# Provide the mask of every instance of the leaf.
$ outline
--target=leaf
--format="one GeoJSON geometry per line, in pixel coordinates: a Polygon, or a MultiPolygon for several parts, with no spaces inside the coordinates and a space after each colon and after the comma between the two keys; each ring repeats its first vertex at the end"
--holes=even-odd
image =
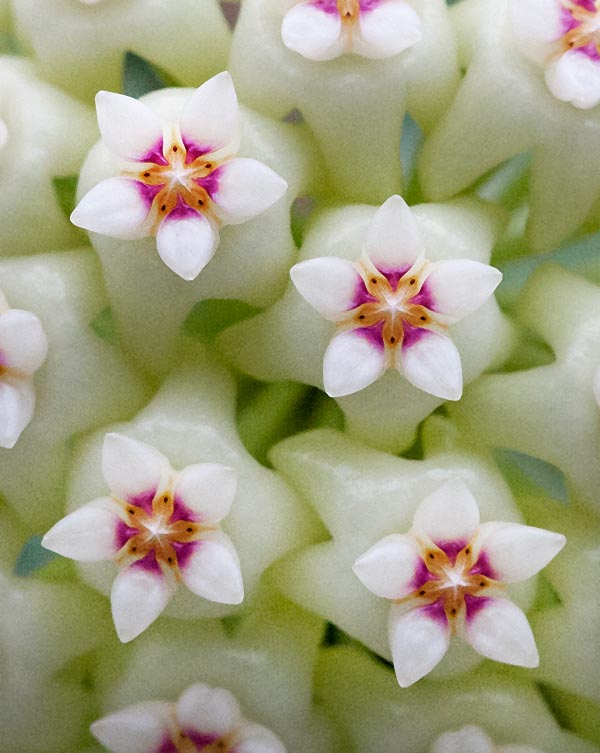
{"type": "Polygon", "coordinates": [[[124,58],[122,78],[124,94],[134,98],[139,98],[150,92],[169,87],[176,87],[180,85],[170,74],[132,51],[126,51],[124,58]]]}
{"type": "Polygon", "coordinates": [[[35,571],[40,569],[55,559],[57,555],[41,546],[42,537],[38,535],[33,535],[25,543],[20,553],[14,568],[14,574],[18,577],[26,577],[35,571]]]}
{"type": "Polygon", "coordinates": [[[99,338],[114,346],[118,345],[119,341],[118,331],[111,308],[107,307],[97,315],[95,319],[90,322],[90,326],[99,338]]]}
{"type": "Polygon", "coordinates": [[[69,220],[76,204],[76,195],[78,179],[78,175],[71,175],[67,176],[55,176],[52,180],[57,201],[63,213],[69,220]]]}
{"type": "Polygon", "coordinates": [[[183,326],[183,333],[196,339],[206,344],[212,343],[218,333],[227,327],[237,322],[255,315],[260,310],[242,301],[235,299],[207,299],[195,305],[183,326]]]}
{"type": "Polygon", "coordinates": [[[510,449],[495,449],[494,455],[500,467],[506,466],[516,471],[525,481],[542,490],[551,498],[564,504],[568,503],[569,497],[564,475],[558,467],[541,459],[510,449]]]}

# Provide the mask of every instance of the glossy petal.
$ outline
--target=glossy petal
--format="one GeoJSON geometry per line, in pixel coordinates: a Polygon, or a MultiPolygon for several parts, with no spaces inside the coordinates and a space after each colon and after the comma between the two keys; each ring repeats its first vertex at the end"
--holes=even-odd
{"type": "Polygon", "coordinates": [[[157,248],[159,255],[165,264],[174,272],[183,279],[189,281],[195,279],[213,257],[219,240],[218,235],[204,215],[196,212],[191,212],[179,217],[167,216],[160,225],[156,236],[157,248]]]}
{"type": "Polygon", "coordinates": [[[294,285],[305,300],[325,318],[335,321],[343,314],[354,306],[353,302],[361,279],[353,263],[343,259],[329,257],[311,259],[298,263],[290,271],[290,276],[294,285]]]}
{"type": "Polygon", "coordinates": [[[183,581],[190,591],[211,601],[227,604],[240,604],[244,597],[244,589],[239,559],[235,547],[228,536],[221,531],[214,531],[207,534],[203,537],[199,545],[181,570],[183,581]]]}
{"type": "Polygon", "coordinates": [[[415,512],[413,520],[413,530],[418,537],[425,536],[435,542],[470,541],[479,526],[479,509],[476,501],[466,484],[460,478],[452,478],[444,483],[423,499],[415,512]]]}
{"type": "Polygon", "coordinates": [[[154,494],[158,487],[167,482],[171,470],[167,459],[153,447],[135,439],[116,433],[107,433],[104,440],[102,460],[102,468],[104,477],[111,491],[117,498],[133,502],[133,497],[142,493],[150,492],[154,494]]]}
{"type": "Polygon", "coordinates": [[[123,569],[114,580],[111,593],[111,606],[114,623],[119,639],[124,643],[131,641],[144,631],[153,623],[166,607],[174,591],[174,586],[161,574],[134,566],[123,569]]]}
{"type": "Polygon", "coordinates": [[[146,105],[135,99],[125,95],[100,90],[96,96],[96,105],[99,129],[104,143],[109,149],[125,159],[140,160],[157,147],[162,148],[163,128],[158,116],[146,105]]]}
{"type": "Polygon", "coordinates": [[[235,471],[231,468],[215,463],[206,463],[189,466],[180,473],[175,489],[175,497],[198,516],[198,520],[206,525],[215,525],[228,515],[236,493],[237,485],[237,479],[235,471]]]}
{"type": "Polygon", "coordinates": [[[33,313],[16,309],[12,309],[0,315],[0,349],[1,363],[23,374],[31,375],[41,367],[47,355],[48,347],[48,341],[39,318],[33,313]]]}
{"type": "Polygon", "coordinates": [[[284,18],[281,31],[282,39],[286,47],[313,61],[324,61],[333,59],[341,55],[344,51],[344,42],[342,36],[342,24],[339,14],[328,13],[315,6],[312,2],[303,2],[292,7],[284,18]]]}
{"type": "Polygon", "coordinates": [[[239,704],[233,695],[227,690],[220,688],[214,688],[202,683],[197,683],[188,688],[181,696],[177,704],[176,716],[180,727],[185,730],[190,729],[201,733],[210,734],[226,735],[241,724],[243,720],[239,704]]]}
{"type": "Polygon", "coordinates": [[[562,10],[562,3],[558,0],[508,0],[508,16],[512,32],[521,50],[528,58],[543,64],[547,58],[550,51],[549,46],[553,41],[559,38],[562,32],[561,14],[562,10]]]}
{"type": "Polygon", "coordinates": [[[373,345],[369,339],[355,330],[338,333],[331,341],[324,355],[323,376],[325,392],[331,397],[340,397],[358,392],[373,383],[384,373],[386,366],[384,348],[373,345]]]}
{"type": "Polygon", "coordinates": [[[458,731],[445,733],[437,739],[433,746],[431,753],[496,753],[496,750],[487,734],[482,730],[473,726],[467,726],[458,731]]]}
{"type": "Polygon", "coordinates": [[[354,36],[353,48],[355,52],[365,57],[373,59],[380,59],[392,57],[422,40],[422,23],[416,12],[403,0],[386,0],[369,11],[363,10],[359,16],[359,33],[354,36]]]}
{"type": "Polygon", "coordinates": [[[114,510],[114,502],[109,498],[101,498],[74,511],[55,524],[43,538],[42,545],[46,548],[62,556],[82,562],[92,562],[110,559],[116,554],[119,548],[117,537],[117,527],[120,520],[114,510]]]}
{"type": "Polygon", "coordinates": [[[467,640],[478,653],[487,658],[504,663],[531,668],[539,666],[539,658],[532,631],[524,613],[510,601],[502,599],[487,599],[472,617],[467,616],[467,640]]]}
{"type": "Polygon", "coordinates": [[[403,346],[401,355],[397,364],[397,368],[412,385],[430,394],[443,399],[456,401],[461,398],[463,388],[461,359],[457,348],[449,337],[430,330],[423,330],[423,334],[415,341],[407,347],[403,346]]]}
{"type": "Polygon", "coordinates": [[[25,378],[17,379],[5,378],[0,380],[0,447],[11,449],[16,443],[24,430],[33,419],[35,404],[35,394],[32,378],[25,378]]]}
{"type": "Polygon", "coordinates": [[[277,735],[267,728],[261,725],[253,723],[245,723],[235,746],[235,753],[286,753],[286,748],[277,735]]]}
{"type": "Polygon", "coordinates": [[[263,213],[284,195],[287,189],[287,182],[273,170],[264,164],[254,159],[246,158],[236,158],[227,162],[218,169],[218,187],[213,197],[218,215],[225,224],[241,224],[263,213]]]}
{"type": "Polygon", "coordinates": [[[442,659],[448,650],[450,638],[450,629],[445,618],[435,619],[426,608],[419,608],[404,612],[402,607],[392,606],[390,614],[389,631],[389,638],[397,680],[401,687],[408,687],[429,673],[442,659]]]}
{"type": "Polygon", "coordinates": [[[412,585],[420,558],[414,541],[409,537],[398,534],[391,534],[380,540],[355,561],[353,567],[354,573],[365,586],[376,595],[388,599],[401,599],[415,589],[412,585]]]}
{"type": "Polygon", "coordinates": [[[435,263],[431,272],[427,278],[427,287],[434,299],[433,309],[437,312],[442,313],[448,323],[457,322],[479,309],[492,294],[502,280],[502,273],[494,267],[472,260],[450,260],[435,263]]]}
{"type": "Polygon", "coordinates": [[[569,51],[561,56],[546,69],[546,82],[553,95],[560,100],[572,103],[576,108],[589,109],[600,103],[600,61],[591,59],[586,55],[578,51],[569,51]]]}
{"type": "Polygon", "coordinates": [[[169,738],[171,705],[165,702],[155,701],[147,701],[126,708],[96,721],[91,725],[90,729],[95,738],[106,748],[113,753],[158,753],[163,743],[169,738]]]}
{"type": "Polygon", "coordinates": [[[391,196],[377,211],[368,229],[365,246],[366,253],[377,268],[385,270],[406,270],[411,267],[424,251],[419,231],[413,213],[403,199],[399,196],[391,196]]]}
{"type": "Polygon", "coordinates": [[[229,154],[235,153],[239,145],[239,106],[232,78],[228,72],[222,72],[213,77],[196,89],[184,107],[180,120],[180,129],[184,140],[191,140],[207,152],[214,152],[226,148],[229,154]]]}
{"type": "Polygon", "coordinates": [[[149,232],[147,221],[150,207],[144,199],[136,181],[120,176],[102,181],[92,188],[81,200],[71,215],[71,222],[75,225],[89,231],[113,237],[129,240],[145,237],[149,232]]]}

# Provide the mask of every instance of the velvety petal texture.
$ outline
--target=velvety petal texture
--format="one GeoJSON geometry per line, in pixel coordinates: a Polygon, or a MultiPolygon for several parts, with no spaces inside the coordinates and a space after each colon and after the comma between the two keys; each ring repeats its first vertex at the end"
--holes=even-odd
{"type": "Polygon", "coordinates": [[[223,72],[213,77],[196,89],[184,107],[180,120],[180,129],[184,141],[192,141],[204,151],[211,153],[227,148],[228,152],[233,153],[238,150],[240,125],[238,101],[232,78],[228,72],[223,72]]]}
{"type": "Polygon", "coordinates": [[[240,730],[235,748],[236,753],[286,753],[286,748],[280,738],[267,728],[261,725],[253,723],[246,723],[240,730]]]}
{"type": "Polygon", "coordinates": [[[431,753],[496,753],[496,749],[487,734],[482,730],[473,726],[467,726],[462,729],[454,732],[449,732],[445,733],[437,739],[432,748],[431,753]]]}
{"type": "Polygon", "coordinates": [[[169,740],[170,726],[171,704],[159,701],[146,701],[121,710],[96,721],[92,724],[90,729],[95,738],[107,749],[113,753],[157,753],[165,742],[169,740]]]}
{"type": "Polygon", "coordinates": [[[375,344],[358,330],[339,333],[335,336],[330,343],[324,355],[323,374],[324,388],[326,393],[331,397],[341,397],[360,391],[374,382],[382,375],[386,367],[384,347],[375,344]]]}
{"type": "Polygon", "coordinates": [[[411,537],[398,534],[392,534],[380,540],[356,560],[353,566],[354,573],[367,588],[376,595],[388,599],[401,599],[415,589],[413,583],[420,560],[418,548],[411,537]]]}
{"type": "Polygon", "coordinates": [[[295,287],[305,300],[319,313],[325,318],[335,321],[339,318],[341,314],[353,307],[357,289],[361,281],[360,277],[353,263],[347,260],[331,257],[312,259],[298,263],[290,271],[290,276],[295,287]]]}
{"type": "Polygon", "coordinates": [[[81,507],[60,520],[42,539],[42,546],[62,556],[82,562],[92,562],[111,559],[116,554],[120,547],[117,535],[117,529],[120,519],[116,514],[114,502],[109,498],[102,498],[81,507]]]}
{"type": "Polygon", "coordinates": [[[466,485],[459,477],[448,481],[429,494],[420,504],[415,513],[413,521],[413,530],[417,536],[424,536],[434,542],[462,541],[467,542],[473,537],[479,527],[479,508],[475,499],[466,485]]]}
{"type": "Polygon", "coordinates": [[[122,570],[115,578],[111,592],[111,606],[113,618],[118,637],[124,643],[130,642],[150,626],[166,607],[174,591],[174,584],[158,571],[144,569],[140,566],[134,565],[122,570]]]}
{"type": "Polygon", "coordinates": [[[398,682],[401,687],[408,687],[429,673],[442,659],[448,650],[450,639],[450,629],[446,620],[426,608],[414,609],[404,613],[403,607],[393,606],[390,613],[389,636],[395,671],[398,682]]]}
{"type": "Polygon", "coordinates": [[[45,361],[48,350],[48,341],[41,322],[37,316],[31,312],[15,309],[11,309],[0,315],[0,365],[7,367],[24,375],[31,375],[39,369],[45,361]]]}
{"type": "Polygon", "coordinates": [[[339,14],[326,11],[310,0],[293,6],[284,17],[281,30],[282,39],[286,47],[312,61],[327,61],[340,56],[345,51],[345,43],[342,37],[342,23],[339,14]]]}
{"type": "Polygon", "coordinates": [[[590,109],[597,106],[600,102],[600,58],[592,58],[578,50],[572,50],[562,55],[547,67],[545,76],[548,87],[554,96],[562,101],[569,102],[576,107],[582,109],[590,109]]]}
{"type": "Polygon", "coordinates": [[[225,163],[218,171],[218,187],[213,196],[220,219],[227,224],[241,224],[261,214],[283,196],[287,189],[287,184],[285,180],[270,168],[257,160],[246,158],[235,158],[225,163]]]}
{"type": "Polygon", "coordinates": [[[474,616],[467,618],[467,639],[473,648],[484,657],[508,664],[532,668],[539,665],[539,657],[532,631],[526,617],[520,608],[508,600],[489,598],[476,612],[474,616]]]}
{"type": "Polygon", "coordinates": [[[398,368],[408,381],[416,387],[426,392],[442,399],[456,401],[461,398],[463,389],[462,370],[460,355],[455,345],[449,337],[434,331],[422,330],[416,340],[407,345],[403,344],[401,356],[397,364],[398,368]]]}
{"type": "Polygon", "coordinates": [[[148,106],[136,99],[125,95],[100,90],[96,96],[96,107],[99,127],[102,139],[108,148],[124,159],[135,160],[142,160],[157,147],[162,150],[163,129],[159,118],[148,106]]]}
{"type": "Polygon", "coordinates": [[[493,293],[502,280],[502,273],[494,267],[471,260],[449,260],[435,263],[431,272],[427,277],[427,287],[433,298],[434,311],[441,313],[449,324],[457,322],[479,309],[483,304],[493,293]]]}
{"type": "Polygon", "coordinates": [[[160,485],[165,482],[171,471],[170,465],[167,459],[153,447],[130,437],[116,433],[108,433],[105,437],[102,456],[102,468],[104,477],[111,491],[117,498],[128,501],[142,493],[150,493],[152,497],[160,485]]]}
{"type": "Polygon", "coordinates": [[[186,467],[179,475],[175,489],[175,498],[182,503],[197,516],[197,520],[206,525],[215,525],[228,515],[236,493],[237,479],[235,472],[232,468],[214,463],[205,463],[186,467]]]}
{"type": "Polygon", "coordinates": [[[129,178],[115,177],[102,181],[92,188],[82,199],[71,214],[71,222],[75,225],[89,231],[113,237],[129,240],[145,237],[148,233],[147,220],[149,212],[149,206],[142,193],[138,182],[129,178]]]}
{"type": "Polygon", "coordinates": [[[220,688],[214,688],[202,683],[198,683],[188,688],[181,696],[177,704],[176,713],[178,722],[181,728],[185,730],[190,729],[202,734],[224,736],[228,734],[242,723],[243,719],[239,704],[234,696],[227,690],[220,688]]]}
{"type": "Polygon", "coordinates": [[[219,237],[217,232],[203,215],[192,210],[182,215],[174,213],[163,220],[159,227],[156,238],[158,253],[165,264],[176,274],[183,279],[189,281],[195,279],[213,257],[218,243],[219,237]]]}
{"type": "Polygon", "coordinates": [[[389,198],[377,211],[368,229],[365,245],[365,251],[372,263],[380,270],[407,270],[425,253],[414,215],[404,200],[396,195],[389,198]]]}
{"type": "Polygon", "coordinates": [[[194,552],[186,563],[181,567],[182,579],[189,590],[211,601],[228,604],[238,604],[242,602],[244,597],[244,590],[239,559],[236,549],[228,536],[220,531],[214,531],[206,534],[198,544],[194,552]]]}
{"type": "Polygon", "coordinates": [[[7,449],[14,447],[22,433],[32,420],[35,408],[35,394],[32,380],[27,378],[18,379],[10,378],[0,379],[0,447],[7,449]]]}
{"type": "Polygon", "coordinates": [[[353,51],[366,58],[381,59],[392,57],[411,47],[422,39],[423,34],[421,21],[417,13],[403,0],[384,0],[380,3],[375,5],[372,10],[365,10],[360,13],[358,21],[358,29],[353,40],[353,51]]]}

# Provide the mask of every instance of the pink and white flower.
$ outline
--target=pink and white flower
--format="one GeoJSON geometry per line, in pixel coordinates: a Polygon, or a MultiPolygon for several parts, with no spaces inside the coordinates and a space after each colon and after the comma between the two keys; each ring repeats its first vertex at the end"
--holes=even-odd
{"type": "Polygon", "coordinates": [[[219,228],[225,224],[241,224],[264,212],[285,193],[288,184],[269,167],[254,159],[235,157],[240,145],[240,122],[238,101],[230,75],[226,71],[214,77],[195,90],[185,105],[178,122],[164,123],[149,106],[128,96],[102,91],[96,97],[98,121],[103,142],[119,159],[120,174],[99,183],[84,196],[70,217],[74,224],[87,230],[118,238],[134,239],[155,235],[158,253],[167,266],[185,280],[193,280],[213,257],[219,240],[219,228]]]}
{"type": "Polygon", "coordinates": [[[468,487],[459,478],[447,482],[425,498],[416,510],[411,530],[406,535],[392,534],[384,537],[356,560],[353,566],[354,573],[371,592],[393,602],[389,622],[389,639],[397,680],[402,687],[409,686],[430,672],[445,657],[452,636],[457,635],[470,644],[482,656],[500,662],[527,667],[536,667],[539,661],[535,640],[525,614],[507,597],[506,586],[532,577],[548,564],[567,543],[562,534],[514,523],[502,522],[480,523],[479,508],[468,487]]]}
{"type": "Polygon", "coordinates": [[[477,727],[468,725],[458,731],[445,733],[438,738],[431,749],[431,753],[542,753],[539,749],[526,745],[515,744],[497,747],[483,730],[477,727]]]}
{"type": "Polygon", "coordinates": [[[379,59],[388,58],[396,55],[420,41],[422,37],[422,25],[419,16],[405,0],[303,0],[291,8],[284,17],[281,33],[284,44],[290,49],[313,61],[322,61],[334,59],[345,53],[354,53],[366,58],[379,59]]]}
{"type": "Polygon", "coordinates": [[[239,604],[243,601],[244,592],[239,559],[233,543],[218,525],[228,514],[235,496],[237,483],[233,469],[214,463],[191,465],[179,472],[174,471],[165,457],[153,447],[120,434],[110,433],[105,436],[102,460],[103,475],[111,491],[110,496],[97,499],[73,512],[57,523],[44,537],[42,545],[61,555],[83,562],[113,560],[120,570],[113,584],[111,595],[113,620],[120,639],[127,643],[145,630],[164,610],[180,581],[191,591],[211,601],[227,604],[239,604]]]}
{"type": "Polygon", "coordinates": [[[546,84],[555,97],[582,109],[589,109],[600,103],[600,0],[509,0],[509,17],[515,38],[524,55],[544,67],[546,84]]]}
{"type": "Polygon", "coordinates": [[[393,196],[378,210],[369,228],[362,257],[356,264],[342,258],[315,258],[297,264],[290,270],[292,281],[302,296],[323,316],[336,324],[337,330],[324,355],[323,377],[325,390],[332,398],[353,394],[373,383],[389,368],[395,368],[416,387],[443,399],[458,400],[462,394],[462,368],[459,352],[447,333],[448,327],[480,308],[501,281],[502,274],[491,266],[472,260],[451,260],[435,262],[427,261],[413,213],[400,196],[393,196]]]}
{"type": "Polygon", "coordinates": [[[32,420],[35,407],[34,374],[44,363],[48,350],[48,341],[41,322],[36,315],[28,311],[10,308],[4,295],[0,291],[0,448],[12,449],[22,433],[32,420]]]}
{"type": "Polygon", "coordinates": [[[157,701],[147,701],[129,707],[98,720],[91,725],[91,732],[101,744],[113,753],[285,753],[286,749],[279,737],[262,725],[248,721],[243,716],[236,698],[227,690],[199,683],[187,688],[176,703],[157,701]]]}

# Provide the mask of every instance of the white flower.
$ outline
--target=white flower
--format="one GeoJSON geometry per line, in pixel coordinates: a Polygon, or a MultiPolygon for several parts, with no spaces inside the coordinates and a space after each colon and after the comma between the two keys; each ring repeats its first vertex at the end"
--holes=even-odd
{"type": "Polygon", "coordinates": [[[431,753],[540,753],[542,752],[527,745],[511,745],[496,747],[486,733],[478,727],[472,726],[466,726],[459,731],[445,733],[438,738],[431,749],[431,753]]]}
{"type": "Polygon", "coordinates": [[[339,397],[357,392],[376,381],[388,368],[396,368],[413,385],[440,398],[458,401],[462,394],[462,370],[459,352],[446,333],[448,326],[476,311],[494,291],[503,276],[496,268],[473,260],[447,260],[433,263],[427,260],[412,212],[401,197],[393,196],[378,210],[369,228],[362,257],[357,264],[338,258],[315,258],[296,264],[290,272],[293,283],[304,298],[323,316],[336,324],[338,329],[324,355],[323,374],[325,391],[332,397],[339,397]]]}
{"type": "Polygon", "coordinates": [[[520,524],[492,522],[480,524],[478,505],[464,482],[456,479],[447,482],[425,498],[415,512],[412,529],[405,535],[393,534],[382,539],[356,560],[352,569],[363,584],[376,595],[393,601],[389,624],[389,638],[397,679],[402,688],[409,686],[430,672],[446,654],[452,634],[459,635],[484,657],[505,663],[528,667],[537,667],[539,659],[532,631],[523,612],[507,598],[504,585],[528,579],[545,567],[563,547],[566,541],[564,535],[520,524]]]}
{"type": "Polygon", "coordinates": [[[4,296],[0,291],[0,447],[10,449],[15,445],[24,429],[28,426],[34,414],[35,400],[33,375],[42,365],[46,359],[48,348],[48,341],[39,318],[31,312],[10,308],[4,296]]]}
{"type": "Polygon", "coordinates": [[[105,436],[102,460],[103,475],[111,491],[111,496],[97,499],[66,516],[45,535],[42,544],[48,549],[78,561],[89,562],[113,559],[120,569],[111,591],[112,613],[119,638],[124,642],[130,641],[146,629],[164,610],[180,580],[192,592],[212,601],[228,604],[239,604],[243,601],[244,592],[239,560],[234,545],[218,524],[228,514],[236,492],[236,478],[233,469],[214,463],[192,465],[179,472],[174,471],[165,457],[151,446],[119,434],[111,433],[105,436]]]}
{"type": "Polygon", "coordinates": [[[318,61],[330,60],[351,51],[366,58],[380,59],[394,56],[420,41],[422,37],[421,19],[405,0],[304,0],[292,7],[284,17],[281,32],[284,44],[290,49],[311,60],[318,61]]]}
{"type": "Polygon", "coordinates": [[[194,92],[185,105],[178,123],[163,124],[156,113],[143,103],[127,96],[103,91],[97,94],[96,103],[99,127],[104,144],[120,158],[120,174],[99,183],[85,195],[70,217],[73,223],[87,230],[118,238],[131,239],[155,236],[159,255],[168,267],[185,280],[193,280],[214,255],[219,239],[219,227],[224,224],[240,224],[262,213],[282,196],[287,188],[286,182],[270,168],[254,159],[234,157],[239,148],[240,130],[238,101],[230,75],[225,71],[212,78],[194,92]]]}
{"type": "Polygon", "coordinates": [[[100,743],[114,753],[285,753],[285,747],[279,738],[266,727],[246,720],[235,697],[227,690],[198,683],[188,688],[175,704],[161,701],[148,701],[131,706],[94,722],[90,729],[100,743]]]}
{"type": "Polygon", "coordinates": [[[513,33],[518,45],[526,56],[544,67],[547,86],[555,97],[583,109],[595,107],[600,101],[600,3],[596,0],[509,0],[509,16],[513,33]]]}

